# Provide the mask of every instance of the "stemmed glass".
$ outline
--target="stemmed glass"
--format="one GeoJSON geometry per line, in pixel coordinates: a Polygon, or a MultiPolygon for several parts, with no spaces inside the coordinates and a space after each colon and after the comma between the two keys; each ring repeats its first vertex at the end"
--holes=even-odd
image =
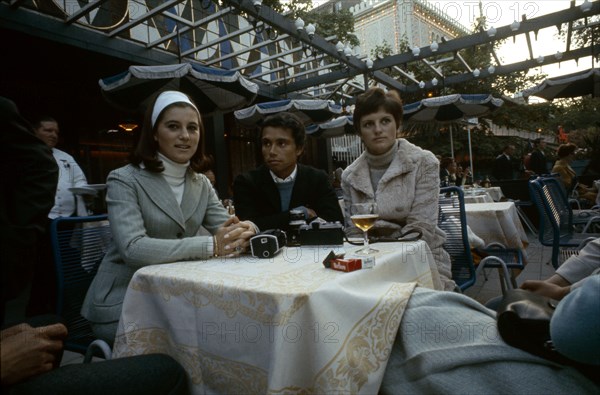
{"type": "Polygon", "coordinates": [[[351,219],[355,226],[356,226],[363,231],[364,241],[364,247],[354,252],[360,255],[368,255],[379,251],[370,247],[368,237],[368,230],[373,227],[376,221],[379,217],[376,203],[372,202],[370,203],[356,203],[351,205],[350,209],[351,219]]]}

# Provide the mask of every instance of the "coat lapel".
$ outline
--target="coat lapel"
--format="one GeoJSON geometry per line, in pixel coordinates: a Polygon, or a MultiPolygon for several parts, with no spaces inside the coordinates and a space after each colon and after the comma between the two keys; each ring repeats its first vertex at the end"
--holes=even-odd
{"type": "Polygon", "coordinates": [[[201,192],[202,188],[202,180],[200,176],[191,170],[188,170],[186,174],[186,179],[183,197],[182,200],[181,209],[184,221],[187,222],[191,216],[195,213],[200,203],[197,196],[202,196],[201,192]]]}
{"type": "Polygon", "coordinates": [[[368,197],[374,199],[374,192],[371,183],[371,179],[369,171],[369,168],[364,151],[357,159],[355,163],[354,171],[348,175],[348,180],[349,184],[356,190],[364,194],[368,197]]]}
{"type": "Polygon", "coordinates": [[[160,173],[155,173],[144,170],[142,170],[135,175],[141,187],[146,193],[150,200],[155,204],[157,208],[161,210],[172,219],[183,229],[185,229],[185,224],[183,218],[182,212],[169,185],[160,173]]]}

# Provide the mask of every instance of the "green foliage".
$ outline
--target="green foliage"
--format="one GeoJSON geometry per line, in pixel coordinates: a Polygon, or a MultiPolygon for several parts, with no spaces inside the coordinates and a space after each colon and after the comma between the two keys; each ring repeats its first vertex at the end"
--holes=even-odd
{"type": "Polygon", "coordinates": [[[312,0],[291,0],[286,2],[282,2],[275,0],[263,0],[263,5],[271,8],[275,11],[281,14],[291,12],[294,18],[300,13],[309,11],[312,7],[312,0]]]}
{"type": "MultiPolygon", "coordinates": [[[[592,15],[582,20],[576,21],[573,25],[572,35],[571,39],[572,49],[593,45],[597,45],[600,34],[600,15],[592,15]]],[[[560,26],[559,36],[566,41],[568,34],[567,24],[565,23],[560,26]]],[[[596,54],[595,58],[596,61],[600,61],[600,54],[596,54]]]]}
{"type": "Polygon", "coordinates": [[[317,13],[309,13],[303,12],[298,14],[304,19],[306,23],[313,23],[317,27],[317,31],[320,36],[325,37],[335,35],[340,40],[351,45],[353,47],[359,45],[360,43],[358,39],[354,34],[354,18],[352,13],[348,10],[343,10],[330,13],[321,12],[317,13]]]}

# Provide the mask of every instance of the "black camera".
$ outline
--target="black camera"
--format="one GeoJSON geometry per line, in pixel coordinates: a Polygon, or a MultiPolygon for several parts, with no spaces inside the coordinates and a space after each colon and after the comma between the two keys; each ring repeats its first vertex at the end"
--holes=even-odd
{"type": "Polygon", "coordinates": [[[339,222],[322,222],[314,221],[307,225],[301,225],[299,229],[299,240],[301,245],[343,245],[344,239],[343,225],[339,222]]]}
{"type": "Polygon", "coordinates": [[[251,255],[260,258],[270,258],[277,254],[286,243],[287,239],[286,234],[284,231],[277,229],[269,229],[254,236],[250,239],[251,255]]]}

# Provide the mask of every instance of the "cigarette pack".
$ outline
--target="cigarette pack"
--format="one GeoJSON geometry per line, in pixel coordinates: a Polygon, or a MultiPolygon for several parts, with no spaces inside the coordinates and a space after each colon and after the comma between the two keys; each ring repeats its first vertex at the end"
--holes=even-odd
{"type": "Polygon", "coordinates": [[[362,269],[362,260],[359,258],[355,259],[334,259],[330,261],[330,268],[336,270],[340,271],[349,272],[362,269]]]}

